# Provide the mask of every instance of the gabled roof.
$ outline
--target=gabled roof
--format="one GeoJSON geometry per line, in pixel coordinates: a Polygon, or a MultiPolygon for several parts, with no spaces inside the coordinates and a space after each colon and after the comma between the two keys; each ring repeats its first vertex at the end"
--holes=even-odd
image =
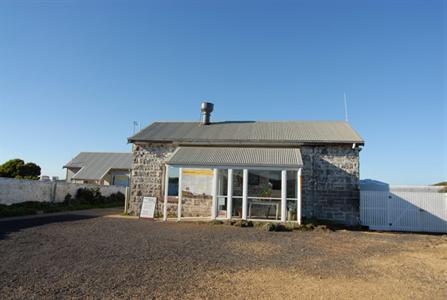
{"type": "Polygon", "coordinates": [[[276,168],[282,168],[297,169],[303,165],[300,150],[296,148],[250,147],[179,147],[167,162],[167,164],[175,166],[190,166],[223,167],[237,167],[276,168]]]}
{"type": "Polygon", "coordinates": [[[66,168],[81,168],[72,178],[82,180],[101,180],[111,169],[124,170],[130,170],[132,167],[132,153],[122,153],[100,152],[81,152],[63,167],[66,168]]]}
{"type": "Polygon", "coordinates": [[[129,142],[173,142],[197,144],[224,145],[233,144],[252,145],[267,144],[284,145],[310,143],[353,143],[364,144],[363,140],[347,122],[339,121],[295,121],[273,122],[247,121],[235,121],[233,122],[218,122],[207,125],[202,125],[198,122],[157,122],[153,123],[128,139],[129,142]]]}

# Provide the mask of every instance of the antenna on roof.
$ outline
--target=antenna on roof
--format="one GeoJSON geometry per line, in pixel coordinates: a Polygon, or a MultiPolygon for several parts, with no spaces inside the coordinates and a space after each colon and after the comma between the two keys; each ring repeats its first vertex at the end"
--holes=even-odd
{"type": "Polygon", "coordinates": [[[344,103],[345,117],[345,121],[348,122],[348,115],[347,100],[346,93],[344,93],[344,103]]]}
{"type": "Polygon", "coordinates": [[[140,130],[141,132],[141,124],[137,121],[133,121],[133,134],[137,133],[136,132],[137,127],[139,132],[140,130]]]}

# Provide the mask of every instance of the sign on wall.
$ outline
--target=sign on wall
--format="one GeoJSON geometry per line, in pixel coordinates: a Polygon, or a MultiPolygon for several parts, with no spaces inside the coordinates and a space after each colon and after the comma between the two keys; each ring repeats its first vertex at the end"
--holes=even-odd
{"type": "Polygon", "coordinates": [[[143,197],[143,200],[140,214],[140,218],[154,218],[155,207],[156,201],[156,197],[143,197]]]}
{"type": "Polygon", "coordinates": [[[199,175],[206,176],[213,176],[213,170],[209,169],[183,169],[183,175],[196,175],[201,176],[199,175]]]}
{"type": "Polygon", "coordinates": [[[182,182],[183,190],[187,191],[195,195],[212,195],[212,189],[213,169],[183,169],[182,178],[182,182]]]}

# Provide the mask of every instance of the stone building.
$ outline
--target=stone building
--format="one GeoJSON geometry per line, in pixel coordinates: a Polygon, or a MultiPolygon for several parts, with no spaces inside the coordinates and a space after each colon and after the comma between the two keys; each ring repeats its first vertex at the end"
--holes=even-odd
{"type": "Polygon", "coordinates": [[[155,122],[128,139],[133,145],[133,162],[131,174],[131,196],[129,202],[129,212],[136,215],[140,212],[143,196],[156,197],[157,201],[155,212],[156,216],[165,218],[217,218],[254,219],[301,222],[302,218],[315,218],[353,225],[359,223],[359,153],[365,142],[348,123],[339,121],[298,121],[276,122],[241,121],[209,122],[213,104],[204,102],[202,106],[202,122],[155,122]]]}

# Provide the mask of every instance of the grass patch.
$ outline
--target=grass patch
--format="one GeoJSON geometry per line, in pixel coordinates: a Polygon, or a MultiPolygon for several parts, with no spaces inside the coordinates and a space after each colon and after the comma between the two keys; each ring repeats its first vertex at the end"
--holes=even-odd
{"type": "Polygon", "coordinates": [[[63,202],[56,203],[48,202],[25,202],[9,205],[0,205],[0,218],[48,213],[79,210],[97,208],[104,208],[119,207],[124,205],[124,194],[120,193],[112,194],[108,197],[102,196],[98,189],[89,189],[83,188],[78,190],[74,198],[68,194],[63,202]]]}

